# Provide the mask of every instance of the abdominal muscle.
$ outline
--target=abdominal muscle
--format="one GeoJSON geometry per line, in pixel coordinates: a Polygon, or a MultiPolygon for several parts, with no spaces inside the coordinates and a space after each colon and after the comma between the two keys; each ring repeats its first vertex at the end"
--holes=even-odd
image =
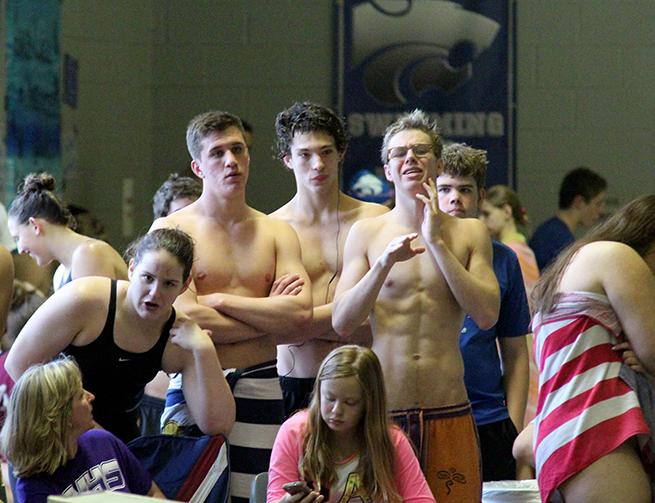
{"type": "Polygon", "coordinates": [[[463,380],[464,370],[459,345],[459,334],[464,315],[452,298],[432,299],[423,291],[401,301],[382,298],[377,302],[372,321],[373,337],[372,348],[379,358],[383,368],[389,409],[430,408],[458,404],[468,400],[463,380]]]}

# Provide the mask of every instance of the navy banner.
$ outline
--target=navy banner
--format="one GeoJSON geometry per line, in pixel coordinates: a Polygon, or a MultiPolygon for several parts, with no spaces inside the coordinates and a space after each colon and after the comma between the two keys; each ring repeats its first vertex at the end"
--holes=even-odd
{"type": "Polygon", "coordinates": [[[465,142],[472,146],[487,150],[489,160],[488,185],[514,183],[514,137],[513,0],[475,1],[407,0],[343,0],[337,2],[338,31],[340,39],[337,76],[338,107],[346,118],[351,140],[344,168],[344,187],[348,190],[356,184],[362,169],[381,174],[381,164],[379,154],[383,133],[387,125],[402,113],[418,108],[430,113],[435,118],[446,141],[465,142]]]}

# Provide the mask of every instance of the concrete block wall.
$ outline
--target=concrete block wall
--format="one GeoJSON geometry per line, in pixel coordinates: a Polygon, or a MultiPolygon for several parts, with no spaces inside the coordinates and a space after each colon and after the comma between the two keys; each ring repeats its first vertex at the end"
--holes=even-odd
{"type": "MultiPolygon", "coordinates": [[[[133,236],[124,236],[121,218],[121,180],[131,177],[135,184],[134,233],[147,229],[151,220],[150,200],[155,189],[171,171],[183,171],[190,163],[184,142],[185,125],[193,115],[212,108],[227,109],[249,120],[255,126],[255,142],[252,155],[249,202],[265,212],[282,205],[293,193],[293,180],[271,156],[274,115],[295,100],[309,99],[328,104],[333,102],[332,62],[334,41],[333,0],[65,0],[62,4],[62,52],[79,59],[79,105],[75,111],[62,104],[64,156],[75,145],[74,165],[66,190],[67,199],[90,207],[107,224],[110,240],[120,248],[133,236]]],[[[610,182],[611,203],[615,206],[645,192],[655,192],[655,142],[655,96],[650,89],[655,79],[655,1],[650,0],[517,0],[517,83],[518,105],[517,155],[519,193],[535,224],[554,212],[560,179],[571,167],[584,163],[601,172],[610,182]]]]}
{"type": "Polygon", "coordinates": [[[562,176],[570,169],[579,165],[587,165],[602,174],[609,182],[609,209],[613,209],[640,194],[655,192],[655,99],[652,89],[655,78],[655,2],[648,0],[623,1],[609,0],[519,0],[517,20],[517,86],[518,102],[517,159],[519,192],[532,220],[536,224],[548,217],[557,207],[557,194],[562,176]]]}

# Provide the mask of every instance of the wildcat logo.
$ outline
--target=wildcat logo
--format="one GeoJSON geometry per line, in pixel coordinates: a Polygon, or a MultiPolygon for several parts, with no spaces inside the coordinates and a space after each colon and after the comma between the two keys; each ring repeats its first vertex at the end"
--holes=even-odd
{"type": "Polygon", "coordinates": [[[353,46],[352,69],[362,68],[364,85],[370,95],[385,105],[401,105],[430,89],[437,88],[447,93],[452,93],[474,75],[472,62],[492,44],[501,26],[497,22],[482,15],[465,9],[457,3],[443,0],[407,0],[403,2],[391,0],[376,0],[356,6],[353,10],[353,46]]]}

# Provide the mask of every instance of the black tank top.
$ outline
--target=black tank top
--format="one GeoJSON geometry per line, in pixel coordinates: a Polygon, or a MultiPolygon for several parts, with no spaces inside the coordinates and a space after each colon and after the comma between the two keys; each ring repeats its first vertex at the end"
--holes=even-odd
{"type": "Polygon", "coordinates": [[[126,442],[139,435],[137,420],[138,414],[137,409],[143,394],[145,384],[151,381],[161,368],[161,362],[164,350],[169,337],[169,332],[175,319],[175,309],[165,324],[158,340],[150,350],[142,353],[133,353],[120,348],[114,341],[114,325],[116,309],[117,281],[111,279],[109,308],[105,325],[99,336],[92,342],[84,346],[69,345],[64,352],[75,358],[82,372],[84,388],[94,394],[93,411],[94,419],[102,426],[126,442]]]}

